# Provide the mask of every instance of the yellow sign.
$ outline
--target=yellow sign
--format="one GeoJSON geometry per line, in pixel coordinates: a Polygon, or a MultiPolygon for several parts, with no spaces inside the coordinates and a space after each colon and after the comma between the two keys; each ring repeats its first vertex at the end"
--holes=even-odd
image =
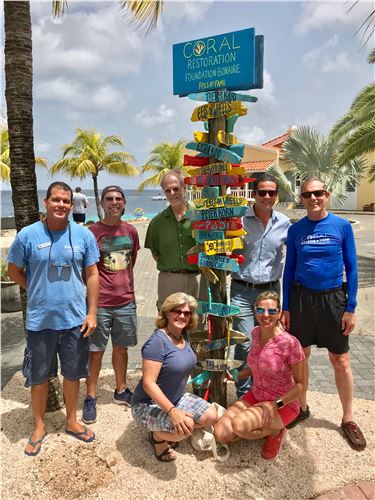
{"type": "Polygon", "coordinates": [[[210,240],[204,242],[204,246],[206,255],[213,255],[222,253],[231,252],[234,250],[243,248],[243,241],[240,237],[236,237],[236,238],[220,240],[210,240]]]}
{"type": "Polygon", "coordinates": [[[197,107],[194,111],[191,117],[191,121],[195,122],[198,121],[204,121],[222,116],[226,116],[226,118],[234,114],[238,114],[239,116],[243,116],[247,114],[247,108],[243,105],[241,101],[230,101],[228,102],[210,103],[197,107]]]}
{"type": "Polygon", "coordinates": [[[243,197],[238,197],[227,195],[223,196],[220,196],[216,198],[207,198],[195,199],[194,203],[195,209],[204,209],[221,207],[238,206],[242,206],[247,205],[247,200],[243,197]]]}
{"type": "Polygon", "coordinates": [[[246,173],[244,167],[234,167],[229,163],[215,163],[202,167],[189,167],[185,170],[191,175],[206,175],[225,174],[238,175],[245,176],[246,173]]]}
{"type": "Polygon", "coordinates": [[[238,144],[238,140],[236,136],[233,134],[228,133],[222,130],[220,130],[217,135],[218,139],[222,145],[223,144],[224,144],[228,146],[236,144],[238,144]]]}
{"type": "Polygon", "coordinates": [[[228,237],[244,236],[248,233],[242,228],[241,229],[235,230],[231,230],[225,231],[225,236],[228,237]]]}
{"type": "Polygon", "coordinates": [[[195,142],[201,142],[208,143],[208,135],[210,135],[206,132],[196,131],[193,132],[195,142]]]}

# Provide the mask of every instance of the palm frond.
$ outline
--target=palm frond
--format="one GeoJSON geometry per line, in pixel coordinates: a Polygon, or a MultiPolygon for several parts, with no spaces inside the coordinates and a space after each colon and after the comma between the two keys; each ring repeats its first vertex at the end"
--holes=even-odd
{"type": "Polygon", "coordinates": [[[163,8],[164,0],[147,0],[143,1],[139,0],[121,0],[121,6],[126,12],[126,16],[130,18],[140,32],[144,32],[146,36],[156,28],[157,22],[163,8]]]}
{"type": "Polygon", "coordinates": [[[102,165],[101,166],[101,170],[104,170],[111,174],[123,175],[128,176],[136,176],[140,174],[139,170],[135,167],[131,165],[121,161],[116,161],[108,164],[102,165]]]}
{"type": "Polygon", "coordinates": [[[372,121],[364,123],[363,125],[358,127],[352,135],[348,137],[343,145],[341,154],[339,156],[337,162],[340,167],[355,157],[360,156],[371,151],[375,151],[375,118],[372,121]]]}

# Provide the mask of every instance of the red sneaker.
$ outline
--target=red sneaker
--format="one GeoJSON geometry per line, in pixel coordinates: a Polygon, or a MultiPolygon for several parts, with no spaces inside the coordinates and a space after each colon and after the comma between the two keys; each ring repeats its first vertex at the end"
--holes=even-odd
{"type": "Polygon", "coordinates": [[[262,452],[262,457],[267,460],[271,460],[275,459],[278,455],[280,450],[282,441],[286,430],[284,426],[278,435],[271,435],[267,436],[266,441],[263,447],[262,452]]]}

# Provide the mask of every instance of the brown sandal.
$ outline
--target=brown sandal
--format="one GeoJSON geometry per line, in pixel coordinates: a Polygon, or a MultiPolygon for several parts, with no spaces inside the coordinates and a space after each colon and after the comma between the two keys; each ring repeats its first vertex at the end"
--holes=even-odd
{"type": "Polygon", "coordinates": [[[175,461],[177,457],[174,455],[172,455],[172,451],[168,441],[164,440],[160,441],[156,441],[153,436],[153,432],[149,432],[149,440],[152,445],[153,445],[155,457],[160,461],[163,462],[170,462],[175,461]],[[167,442],[168,446],[163,452],[158,455],[156,451],[156,445],[161,444],[167,442]]]}
{"type": "Polygon", "coordinates": [[[356,450],[363,450],[366,446],[366,441],[360,429],[356,423],[351,421],[344,423],[343,421],[341,424],[341,428],[351,447],[356,450]]]}

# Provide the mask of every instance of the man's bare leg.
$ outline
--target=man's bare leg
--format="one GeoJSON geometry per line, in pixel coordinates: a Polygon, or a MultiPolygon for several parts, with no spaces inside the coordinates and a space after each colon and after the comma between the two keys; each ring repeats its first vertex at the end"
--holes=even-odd
{"type": "MultiPolygon", "coordinates": [[[[48,381],[44,382],[46,383],[31,386],[31,397],[32,409],[34,420],[34,431],[31,437],[31,441],[35,442],[43,438],[45,434],[45,424],[44,419],[48,394],[48,381]]],[[[34,447],[28,442],[25,448],[25,452],[29,452],[36,451],[34,447]]],[[[41,444],[38,445],[40,448],[41,444]]]]}
{"type": "MultiPolygon", "coordinates": [[[[78,401],[79,390],[80,384],[79,380],[71,381],[64,378],[63,385],[63,390],[66,407],[66,416],[67,414],[66,423],[66,429],[75,433],[84,431],[84,426],[77,421],[78,401]]],[[[93,436],[94,432],[89,428],[86,435],[81,437],[84,440],[89,440],[93,436]]]]}

